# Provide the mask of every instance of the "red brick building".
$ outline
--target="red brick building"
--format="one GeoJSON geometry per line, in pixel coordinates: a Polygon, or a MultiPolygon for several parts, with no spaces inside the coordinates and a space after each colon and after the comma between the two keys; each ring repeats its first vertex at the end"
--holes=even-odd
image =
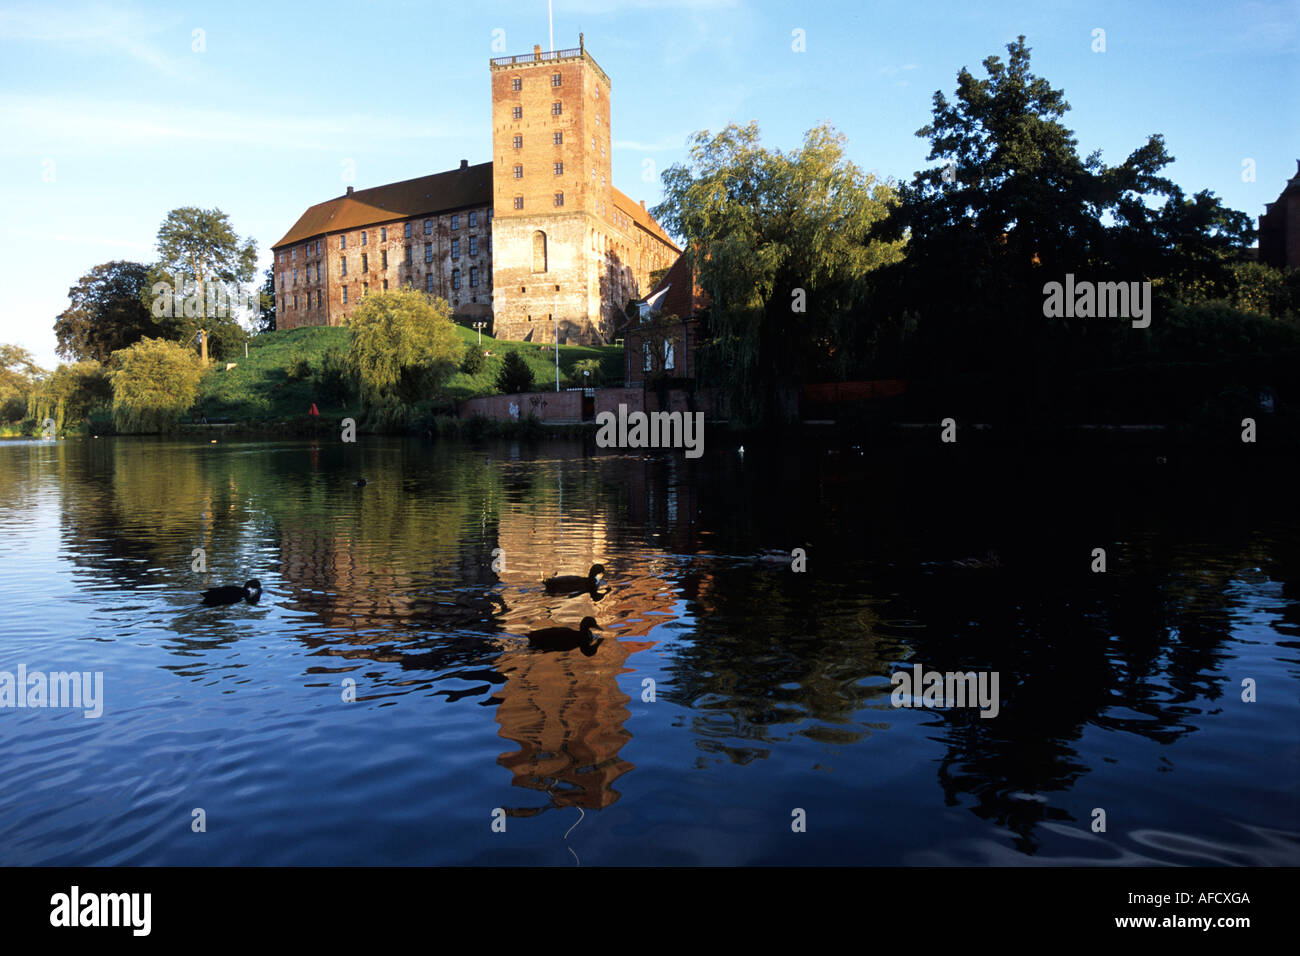
{"type": "Polygon", "coordinates": [[[1288,182],[1275,202],[1266,204],[1266,213],[1260,217],[1259,230],[1259,261],[1277,267],[1300,268],[1300,161],[1298,161],[1296,174],[1288,182]]]}
{"type": "Polygon", "coordinates": [[[625,387],[634,387],[660,376],[672,379],[693,379],[697,377],[696,356],[701,333],[700,317],[708,301],[689,265],[687,254],[678,255],[671,267],[645,299],[638,303],[637,314],[631,317],[622,331],[625,345],[625,387]]]}
{"type": "Polygon", "coordinates": [[[580,36],[579,48],[497,58],[490,61],[493,128],[492,161],[402,182],[347,193],[309,208],[273,248],[278,328],[340,324],[365,293],[409,285],[446,298],[460,317],[492,319],[497,338],[588,343],[608,342],[624,321],[623,304],[643,293],[652,271],[668,267],[681,252],[643,207],[612,186],[611,81],[587,51],[580,36]]]}

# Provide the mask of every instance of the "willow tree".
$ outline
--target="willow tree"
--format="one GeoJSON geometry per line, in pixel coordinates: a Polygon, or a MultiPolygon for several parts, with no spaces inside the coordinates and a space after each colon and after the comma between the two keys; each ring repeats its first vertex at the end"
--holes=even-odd
{"type": "Polygon", "coordinates": [[[670,167],[663,174],[666,197],[653,214],[687,244],[689,261],[711,302],[708,316],[713,366],[732,391],[733,415],[753,423],[779,420],[781,388],[842,374],[848,366],[840,343],[853,339],[858,326],[871,322],[865,308],[868,273],[901,257],[903,242],[870,239],[871,226],[884,218],[896,200],[892,185],[864,172],[845,156],[845,138],[828,125],[809,130],[801,147],[789,152],[762,147],[757,124],[731,125],[714,135],[705,130],[693,135],[689,162],[670,167]]]}
{"type": "Polygon", "coordinates": [[[113,393],[113,416],[116,429],[123,433],[163,433],[175,430],[179,419],[195,402],[202,373],[197,357],[191,350],[168,340],[146,338],[127,348],[113,353],[110,376],[113,393]]]}
{"type": "Polygon", "coordinates": [[[435,298],[410,288],[366,295],[349,317],[350,334],[347,361],[349,370],[359,385],[363,400],[367,406],[394,403],[412,404],[422,398],[433,397],[455,371],[464,351],[451,320],[451,308],[445,299],[435,298]]]}

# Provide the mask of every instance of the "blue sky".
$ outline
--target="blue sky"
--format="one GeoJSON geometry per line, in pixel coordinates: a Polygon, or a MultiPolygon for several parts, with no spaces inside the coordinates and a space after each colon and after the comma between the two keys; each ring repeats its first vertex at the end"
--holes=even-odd
{"type": "MultiPolygon", "coordinates": [[[[488,61],[499,29],[510,54],[548,45],[546,0],[349,3],[118,3],[0,4],[0,265],[0,341],[22,344],[49,368],[56,363],[52,325],[72,284],[95,264],[119,258],[150,261],[157,229],[167,211],[181,205],[217,206],[229,214],[238,233],[256,238],[265,267],[270,249],[307,206],[342,193],[349,182],[362,188],[491,159],[488,61]]],[[[827,120],[848,136],[851,158],[879,176],[907,179],[925,163],[928,144],[913,134],[929,121],[932,92],[951,93],[962,65],[982,76],[981,61],[1024,32],[1033,51],[1033,71],[1065,91],[1081,154],[1096,149],[1116,163],[1154,132],[1163,133],[1175,161],[1166,172],[1189,192],[1206,187],[1256,218],[1297,168],[1300,128],[1294,104],[1300,85],[1300,2],[999,2],[704,0],[554,0],[555,46],[575,46],[581,29],[589,50],[613,80],[614,185],[651,206],[662,196],[658,172],[682,158],[691,132],[757,119],[769,146],[795,148],[808,128],[827,120]],[[1095,28],[1105,29],[1106,52],[1092,52],[1095,28]],[[806,52],[792,50],[793,30],[805,31],[806,52]],[[1242,181],[1245,159],[1256,161],[1255,182],[1242,181]]]]}

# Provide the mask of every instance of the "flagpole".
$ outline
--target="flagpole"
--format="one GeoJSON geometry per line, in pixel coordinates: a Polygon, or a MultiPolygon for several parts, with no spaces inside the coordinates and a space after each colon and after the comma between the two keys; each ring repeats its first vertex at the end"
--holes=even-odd
{"type": "Polygon", "coordinates": [[[549,45],[548,49],[555,50],[553,32],[552,0],[548,0],[548,31],[549,45]]]}

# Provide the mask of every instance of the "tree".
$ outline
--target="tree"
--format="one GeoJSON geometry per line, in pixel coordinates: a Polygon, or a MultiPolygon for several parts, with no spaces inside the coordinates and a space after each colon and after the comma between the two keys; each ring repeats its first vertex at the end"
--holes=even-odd
{"type": "Polygon", "coordinates": [[[120,260],[97,265],[79,279],[77,284],[69,289],[70,306],[57,317],[54,325],[58,354],[67,359],[106,362],[114,351],[124,348],[145,337],[163,335],[163,328],[145,304],[149,285],[149,266],[141,263],[120,260]]]}
{"type": "Polygon", "coordinates": [[[501,392],[507,394],[513,394],[531,391],[534,385],[534,379],[532,370],[522,356],[517,351],[509,351],[504,356],[495,381],[496,388],[501,392]]]}
{"type": "Polygon", "coordinates": [[[175,431],[179,419],[195,402],[202,373],[197,357],[189,348],[163,339],[154,338],[143,340],[112,355],[110,376],[113,392],[113,413],[115,428],[122,433],[154,433],[175,431]]]}
{"type": "Polygon", "coordinates": [[[275,331],[277,327],[275,284],[275,277],[274,266],[266,270],[264,283],[260,290],[260,312],[254,331],[259,332],[275,331]]]}
{"type": "Polygon", "coordinates": [[[742,127],[732,124],[714,136],[706,131],[694,134],[688,165],[676,164],[663,173],[666,200],[652,211],[667,228],[686,239],[688,262],[711,300],[710,319],[716,363],[733,393],[733,410],[740,419],[756,423],[782,417],[779,389],[835,373],[842,360],[834,344],[846,326],[865,321],[866,276],[878,267],[901,258],[902,241],[870,239],[869,232],[896,201],[893,186],[878,181],[844,156],[844,137],[827,125],[808,131],[801,148],[788,153],[762,147],[757,123],[742,127]]]}
{"type": "Polygon", "coordinates": [[[475,342],[471,342],[466,345],[460,368],[466,375],[477,375],[483,370],[486,364],[483,348],[475,342]]]}
{"type": "Polygon", "coordinates": [[[359,384],[363,401],[368,405],[400,402],[408,405],[435,394],[455,371],[462,354],[462,347],[451,319],[451,306],[446,300],[408,289],[368,294],[351,314],[348,359],[349,371],[359,384]]]}
{"type": "Polygon", "coordinates": [[[200,327],[207,332],[210,356],[223,359],[234,357],[247,337],[238,321],[241,302],[255,307],[260,300],[260,293],[245,294],[241,287],[254,279],[257,250],[255,239],[241,239],[234,231],[226,214],[218,209],[205,210],[194,207],[182,207],[169,211],[157,233],[157,261],[151,270],[145,300],[171,339],[187,343],[193,341],[200,327]]]}
{"type": "Polygon", "coordinates": [[[14,344],[0,344],[0,420],[10,422],[19,420],[26,415],[29,398],[38,387],[47,373],[35,364],[34,358],[28,350],[14,344]]]}
{"type": "MultiPolygon", "coordinates": [[[[1104,360],[1123,345],[1121,326],[1043,318],[1043,285],[1071,274],[1095,281],[1149,281],[1175,287],[1206,280],[1221,288],[1228,283],[1227,256],[1250,236],[1249,218],[1224,207],[1211,193],[1201,192],[1188,201],[1179,188],[1158,174],[1171,160],[1161,136],[1153,135],[1117,166],[1105,166],[1097,152],[1080,159],[1074,134],[1060,120],[1070,108],[1062,92],[1030,72],[1030,51],[1023,36],[1007,46],[1008,60],[993,56],[984,59],[985,80],[960,69],[954,101],[935,91],[931,122],[916,132],[931,143],[928,159],[942,163],[917,172],[879,236],[908,239],[906,263],[889,271],[880,310],[901,319],[905,312],[915,316],[926,370],[935,378],[951,378],[964,370],[981,370],[1011,391],[1020,391],[1027,371],[1036,370],[1040,381],[1051,377],[1050,364],[1068,350],[1074,367],[1104,360]]],[[[1031,404],[1022,392],[1013,400],[1022,407],[1031,404]]]]}
{"type": "Polygon", "coordinates": [[[31,400],[32,416],[40,423],[48,418],[54,420],[56,429],[62,429],[65,422],[83,422],[93,409],[111,405],[113,398],[111,383],[103,366],[96,361],[89,360],[71,364],[62,364],[41,383],[31,400]]]}

